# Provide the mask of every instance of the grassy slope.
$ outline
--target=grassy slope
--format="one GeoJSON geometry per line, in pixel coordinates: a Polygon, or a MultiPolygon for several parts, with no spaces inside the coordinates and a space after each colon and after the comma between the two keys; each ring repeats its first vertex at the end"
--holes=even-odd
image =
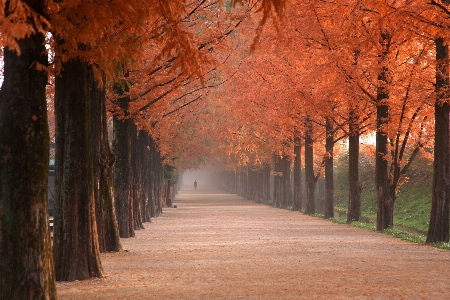
{"type": "MultiPolygon", "coordinates": [[[[407,174],[408,180],[401,188],[396,199],[394,215],[394,224],[397,226],[404,226],[425,233],[428,229],[431,205],[432,164],[422,159],[416,159],[407,174]]],[[[375,182],[375,172],[374,167],[369,159],[362,157],[360,165],[360,179],[363,185],[362,197],[362,215],[375,221],[377,208],[376,205],[375,182]]],[[[346,156],[336,160],[335,175],[335,197],[336,201],[335,205],[337,210],[346,211],[348,198],[348,177],[346,156]]]]}

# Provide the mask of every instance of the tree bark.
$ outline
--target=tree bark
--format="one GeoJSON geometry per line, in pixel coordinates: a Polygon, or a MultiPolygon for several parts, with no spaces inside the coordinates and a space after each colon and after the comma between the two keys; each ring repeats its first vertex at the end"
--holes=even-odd
{"type": "Polygon", "coordinates": [[[275,154],[274,157],[274,177],[273,196],[273,207],[279,207],[280,200],[279,199],[279,178],[278,174],[279,170],[279,159],[278,155],[275,154]]]}
{"type": "Polygon", "coordinates": [[[286,192],[285,193],[286,202],[288,207],[292,207],[293,205],[293,197],[291,181],[291,161],[286,155],[285,160],[285,172],[286,176],[285,183],[286,187],[285,188],[286,192]]]}
{"type": "Polygon", "coordinates": [[[283,160],[281,157],[277,156],[277,161],[276,159],[277,167],[277,171],[278,175],[276,179],[277,187],[277,203],[276,201],[277,206],[275,207],[280,208],[282,208],[283,203],[283,160]]]}
{"type": "Polygon", "coordinates": [[[93,153],[94,175],[94,191],[96,218],[100,252],[121,252],[122,248],[119,236],[117,220],[115,211],[113,185],[112,169],[115,158],[109,146],[106,111],[106,95],[105,88],[99,88],[96,80],[92,71],[89,74],[90,81],[91,99],[92,119],[91,121],[93,153]]]}
{"type": "Polygon", "coordinates": [[[151,195],[150,197],[151,192],[150,169],[150,157],[151,153],[148,148],[151,144],[151,139],[146,131],[141,130],[140,135],[142,143],[142,149],[143,153],[141,159],[141,169],[140,167],[141,176],[140,174],[142,190],[141,195],[141,210],[142,222],[151,222],[150,203],[151,195]]]}
{"type": "Polygon", "coordinates": [[[360,220],[361,210],[361,197],[362,185],[359,178],[359,127],[356,121],[357,118],[354,110],[351,110],[349,116],[349,162],[348,171],[349,193],[348,205],[347,214],[347,223],[360,220]]]}
{"type": "Polygon", "coordinates": [[[377,115],[376,148],[376,178],[377,200],[377,230],[383,230],[393,226],[393,202],[390,196],[389,185],[389,164],[387,159],[388,153],[388,137],[385,128],[388,125],[389,111],[388,101],[389,97],[389,92],[387,89],[387,68],[383,67],[379,75],[378,79],[381,84],[378,88],[377,99],[377,115]]]}
{"type": "Polygon", "coordinates": [[[389,77],[389,71],[384,62],[390,50],[391,34],[383,28],[380,33],[380,45],[382,48],[381,59],[382,57],[380,73],[378,75],[377,97],[376,136],[376,178],[377,200],[377,230],[383,230],[393,226],[393,211],[394,205],[393,200],[390,196],[389,185],[389,164],[387,159],[388,155],[388,138],[386,128],[389,123],[389,92],[388,85],[390,80],[389,77]]]}
{"type": "Polygon", "coordinates": [[[305,141],[305,168],[306,190],[306,204],[305,213],[310,215],[315,213],[315,190],[317,179],[314,173],[313,162],[314,157],[313,148],[312,129],[312,125],[310,120],[306,120],[305,141]]]}
{"type": "Polygon", "coordinates": [[[63,64],[63,71],[55,80],[55,110],[56,132],[55,171],[55,208],[54,231],[54,251],[56,275],[57,280],[66,281],[80,280],[104,276],[100,260],[95,210],[93,161],[93,154],[91,134],[91,94],[89,82],[89,66],[79,59],[73,59],[63,64]]]}
{"type": "Polygon", "coordinates": [[[297,136],[294,139],[294,153],[295,157],[294,162],[294,190],[293,211],[299,211],[302,207],[302,186],[301,163],[301,138],[297,136]]]}
{"type": "Polygon", "coordinates": [[[324,218],[326,219],[334,217],[334,180],[333,163],[334,155],[333,157],[334,147],[334,127],[331,119],[327,118],[326,121],[326,146],[325,169],[325,201],[324,218]]]}
{"type": "Polygon", "coordinates": [[[131,124],[132,120],[130,119],[119,120],[114,116],[113,123],[114,130],[113,150],[116,160],[114,166],[114,194],[119,234],[121,238],[135,237],[133,215],[133,203],[131,195],[132,191],[131,186],[131,178],[132,174],[131,165],[131,124]]]}
{"type": "Polygon", "coordinates": [[[119,121],[118,116],[114,116],[113,121],[113,152],[116,159],[114,166],[114,191],[115,205],[120,238],[135,237],[134,227],[133,196],[133,167],[132,162],[133,132],[134,125],[128,111],[130,99],[126,94],[129,90],[129,83],[124,80],[114,85],[115,92],[120,96],[117,102],[118,105],[123,112],[123,116],[119,121]]]}
{"type": "Polygon", "coordinates": [[[133,222],[134,230],[144,229],[141,212],[142,212],[141,205],[141,198],[143,191],[144,186],[142,184],[142,174],[141,170],[144,166],[142,164],[144,153],[143,149],[145,146],[142,136],[138,135],[138,129],[134,122],[130,122],[131,128],[131,170],[131,192],[133,208],[133,222]]]}
{"type": "Polygon", "coordinates": [[[270,165],[265,165],[264,168],[264,198],[263,196],[264,203],[269,203],[271,198],[270,191],[271,190],[270,183],[270,165]]]}
{"type": "Polygon", "coordinates": [[[444,44],[444,40],[441,38],[435,40],[437,65],[436,70],[436,91],[435,114],[435,135],[433,171],[433,179],[432,198],[430,220],[426,243],[449,242],[449,223],[450,187],[449,178],[450,174],[449,141],[449,116],[450,110],[449,103],[445,100],[448,96],[449,81],[448,46],[444,44]]]}
{"type": "Polygon", "coordinates": [[[171,184],[171,180],[169,178],[166,182],[166,189],[165,193],[166,193],[165,197],[166,201],[166,206],[171,207],[172,205],[172,199],[170,197],[171,184]]]}
{"type": "Polygon", "coordinates": [[[150,136],[149,139],[149,143],[150,151],[148,159],[148,163],[147,167],[149,172],[148,183],[149,187],[148,196],[150,218],[154,217],[156,216],[155,195],[154,189],[155,181],[155,165],[153,157],[154,157],[154,146],[155,148],[154,142],[150,136]]]}
{"type": "Polygon", "coordinates": [[[151,175],[150,177],[152,190],[151,192],[152,196],[151,207],[151,213],[152,213],[151,217],[157,217],[162,211],[162,207],[165,199],[161,196],[161,191],[164,181],[164,177],[161,162],[160,152],[156,148],[156,144],[152,139],[150,149],[151,153],[150,157],[151,165],[151,175]]]}
{"type": "MultiPolygon", "coordinates": [[[[47,66],[47,55],[45,55],[44,38],[43,34],[31,34],[24,39],[17,41],[21,50],[21,56],[5,47],[3,60],[4,68],[4,79],[0,94],[0,299],[56,299],[57,295],[49,223],[47,191],[49,160],[49,137],[45,88],[47,80],[46,73],[35,69],[36,62],[47,66]]],[[[40,14],[46,6],[43,1],[23,1],[40,14]]]]}
{"type": "Polygon", "coordinates": [[[290,193],[290,171],[291,173],[290,167],[290,163],[291,165],[289,158],[285,155],[282,160],[282,167],[283,171],[282,182],[282,208],[285,209],[289,206],[292,205],[292,199],[290,193]]]}

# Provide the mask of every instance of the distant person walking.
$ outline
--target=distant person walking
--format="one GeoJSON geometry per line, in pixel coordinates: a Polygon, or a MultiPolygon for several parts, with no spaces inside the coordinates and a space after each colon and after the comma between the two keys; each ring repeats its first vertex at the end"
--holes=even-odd
{"type": "Polygon", "coordinates": [[[197,181],[195,179],[194,184],[194,188],[196,191],[197,185],[197,181]]]}

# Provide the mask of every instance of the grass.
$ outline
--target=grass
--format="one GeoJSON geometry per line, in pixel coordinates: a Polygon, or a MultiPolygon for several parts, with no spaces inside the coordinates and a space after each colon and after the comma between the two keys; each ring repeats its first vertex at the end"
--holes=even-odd
{"type": "MultiPolygon", "coordinates": [[[[426,235],[419,233],[413,233],[408,231],[402,230],[395,228],[391,228],[386,230],[381,231],[380,233],[392,236],[409,242],[416,243],[424,244],[426,241],[426,235]]],[[[374,224],[360,221],[355,221],[348,225],[350,225],[359,228],[371,231],[376,231],[376,227],[374,224]]],[[[438,243],[430,244],[430,246],[446,250],[450,250],[450,242],[448,243],[438,243]]],[[[342,224],[346,224],[346,218],[338,217],[340,218],[330,218],[329,220],[335,223],[342,224]]],[[[312,215],[314,216],[323,218],[323,215],[317,214],[312,215]]]]}
{"type": "MultiPolygon", "coordinates": [[[[388,229],[381,232],[382,233],[414,243],[425,243],[429,222],[431,206],[432,166],[428,161],[422,159],[416,159],[412,164],[406,175],[406,181],[401,187],[398,192],[394,208],[394,228],[388,229]]],[[[375,171],[370,159],[362,155],[360,166],[360,180],[363,186],[361,197],[361,215],[375,222],[377,214],[375,183],[375,171]]],[[[345,156],[336,160],[335,175],[335,209],[342,212],[346,212],[347,208],[348,190],[348,175],[347,171],[348,167],[345,156]]],[[[349,225],[356,227],[376,231],[376,226],[371,222],[354,222],[349,225]]],[[[439,248],[450,250],[450,243],[438,243],[429,245],[439,248]]],[[[346,224],[346,218],[332,218],[331,221],[342,224],[346,224]]]]}
{"type": "Polygon", "coordinates": [[[352,226],[363,229],[374,231],[376,230],[376,226],[374,224],[360,221],[355,221],[351,223],[352,226]]]}
{"type": "Polygon", "coordinates": [[[426,236],[422,234],[417,234],[404,231],[393,228],[389,228],[389,229],[384,230],[380,233],[382,233],[407,241],[415,243],[425,243],[426,239],[426,236]]]}
{"type": "MultiPolygon", "coordinates": [[[[427,233],[430,215],[431,203],[432,165],[427,161],[422,159],[415,159],[406,175],[407,180],[399,189],[394,207],[394,225],[408,228],[423,234],[427,233]]],[[[362,157],[360,165],[360,180],[363,186],[361,197],[361,215],[372,220],[376,220],[377,213],[375,183],[375,171],[370,159],[362,157]]],[[[335,209],[342,211],[347,211],[348,191],[347,166],[346,157],[337,160],[337,164],[335,169],[336,197],[335,209]]]]}
{"type": "MultiPolygon", "coordinates": [[[[392,236],[410,242],[414,243],[425,244],[426,240],[426,235],[418,231],[414,232],[403,230],[395,227],[380,231],[380,233],[392,236]]],[[[374,223],[365,222],[361,221],[354,221],[348,225],[362,229],[372,231],[377,231],[374,223]]],[[[446,250],[450,250],[450,242],[448,243],[439,243],[429,244],[430,246],[446,250]]],[[[335,217],[327,220],[335,223],[342,224],[347,224],[346,218],[342,217],[335,217]]],[[[318,213],[310,215],[313,217],[321,218],[323,219],[325,215],[318,213]]],[[[306,213],[303,209],[300,213],[306,213]]]]}
{"type": "MultiPolygon", "coordinates": [[[[401,187],[398,192],[394,208],[394,227],[380,232],[386,234],[404,240],[415,243],[425,243],[429,223],[431,204],[432,166],[429,162],[423,159],[415,159],[406,175],[406,181],[401,187]]],[[[375,183],[375,169],[370,158],[365,157],[362,155],[360,163],[360,180],[363,186],[361,197],[361,214],[362,218],[371,220],[371,222],[353,222],[349,225],[368,230],[376,231],[376,226],[374,225],[377,215],[375,183]]],[[[335,171],[335,210],[345,213],[347,211],[348,191],[348,166],[345,155],[336,160],[335,171]]],[[[429,244],[438,248],[450,250],[450,243],[429,244]]],[[[341,224],[347,224],[345,217],[330,218],[330,221],[341,224]]],[[[323,218],[323,214],[317,213],[311,216],[323,218]]],[[[303,208],[300,213],[305,213],[303,208]]]]}
{"type": "Polygon", "coordinates": [[[329,220],[335,223],[342,224],[346,224],[346,218],[338,217],[334,217],[336,218],[330,218],[329,220]]]}
{"type": "Polygon", "coordinates": [[[433,244],[431,245],[437,248],[448,250],[450,250],[450,242],[448,243],[439,243],[433,244]]]}

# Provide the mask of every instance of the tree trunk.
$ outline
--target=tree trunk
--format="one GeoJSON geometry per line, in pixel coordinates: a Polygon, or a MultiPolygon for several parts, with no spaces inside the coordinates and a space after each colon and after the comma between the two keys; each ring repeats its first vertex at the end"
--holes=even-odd
{"type": "Polygon", "coordinates": [[[306,120],[305,141],[305,168],[306,190],[306,204],[305,213],[310,215],[315,213],[315,190],[317,179],[314,173],[313,162],[314,157],[313,148],[312,129],[312,125],[310,120],[306,120]]]}
{"type": "Polygon", "coordinates": [[[380,63],[381,67],[378,75],[376,119],[376,172],[377,210],[377,230],[383,230],[393,226],[393,211],[394,205],[393,200],[390,196],[389,183],[389,164],[387,159],[388,155],[388,142],[387,127],[389,123],[389,91],[388,87],[390,80],[389,70],[384,63],[390,51],[391,39],[391,34],[385,29],[381,29],[379,42],[382,49],[380,63]]]}
{"type": "Polygon", "coordinates": [[[278,175],[276,179],[277,193],[277,208],[282,208],[283,194],[283,175],[282,158],[278,156],[277,157],[277,171],[278,175]]]}
{"type": "Polygon", "coordinates": [[[93,73],[89,72],[90,80],[90,89],[92,94],[91,99],[92,119],[92,140],[93,152],[94,174],[94,194],[96,206],[95,206],[100,252],[122,252],[122,247],[120,241],[114,203],[112,168],[115,159],[109,146],[106,111],[106,94],[104,88],[99,88],[93,73]]]}
{"type": "Polygon", "coordinates": [[[255,178],[258,177],[259,173],[259,171],[251,169],[252,170],[248,170],[248,189],[249,199],[251,199],[257,201],[258,201],[258,196],[256,192],[255,182],[255,178]]]}
{"type": "Polygon", "coordinates": [[[334,175],[333,168],[334,136],[334,127],[332,122],[328,117],[326,120],[326,146],[325,169],[325,201],[324,218],[328,219],[334,217],[334,175]]]}
{"type": "Polygon", "coordinates": [[[131,178],[132,174],[131,165],[131,122],[134,122],[130,119],[118,120],[115,116],[113,120],[114,133],[113,150],[116,160],[114,166],[114,191],[115,205],[119,230],[119,234],[121,238],[135,237],[133,215],[133,204],[131,194],[131,178]]]}
{"type": "Polygon", "coordinates": [[[278,171],[279,173],[278,165],[278,161],[279,159],[277,155],[274,155],[274,174],[273,193],[273,207],[279,207],[279,186],[278,182],[279,180],[278,171]]]}
{"type": "Polygon", "coordinates": [[[159,165],[159,161],[157,152],[155,148],[156,147],[154,141],[153,143],[153,147],[151,148],[152,152],[151,158],[152,164],[152,174],[151,178],[152,184],[152,217],[156,217],[159,215],[160,211],[159,199],[158,192],[158,187],[160,184],[160,180],[159,171],[160,173],[159,165]]]}
{"type": "Polygon", "coordinates": [[[151,144],[150,139],[146,131],[141,131],[140,136],[142,139],[142,147],[143,153],[141,159],[141,168],[140,166],[141,176],[140,174],[142,190],[141,197],[141,210],[142,222],[151,222],[150,203],[149,203],[151,196],[150,197],[151,191],[150,178],[150,157],[151,153],[148,148],[151,144]]]}
{"type": "Polygon", "coordinates": [[[294,190],[293,211],[299,211],[302,207],[302,188],[301,165],[301,138],[297,136],[294,139],[294,153],[295,157],[294,162],[294,190]]]}
{"type": "MultiPolygon", "coordinates": [[[[4,49],[3,63],[4,67],[4,79],[0,94],[0,236],[0,299],[56,299],[56,286],[49,224],[47,189],[49,158],[49,137],[45,88],[47,80],[46,73],[35,69],[35,61],[47,66],[47,56],[45,55],[44,36],[40,34],[32,34],[18,42],[21,52],[21,56],[7,48],[4,49]]],[[[44,11],[44,1],[34,1],[35,5],[25,2],[38,12],[44,11]]]]}
{"type": "Polygon", "coordinates": [[[141,198],[143,190],[142,180],[141,175],[141,168],[145,167],[142,164],[143,150],[144,146],[143,137],[138,136],[138,131],[137,127],[134,122],[130,122],[131,128],[131,169],[131,192],[133,208],[133,224],[134,230],[139,230],[144,228],[142,221],[141,211],[141,198]]]}
{"type": "Polygon", "coordinates": [[[380,82],[377,93],[377,115],[376,148],[376,178],[377,200],[377,230],[383,230],[393,226],[393,202],[390,196],[389,185],[389,164],[387,159],[388,153],[388,137],[385,128],[388,125],[389,111],[388,101],[389,97],[389,92],[387,89],[387,81],[388,71],[386,67],[383,67],[378,77],[378,81],[380,82]]]}
{"type": "Polygon", "coordinates": [[[89,82],[89,66],[77,58],[64,63],[62,72],[55,80],[55,110],[56,132],[55,173],[55,208],[54,231],[54,251],[56,275],[57,280],[68,281],[87,279],[94,277],[102,277],[103,273],[100,260],[95,209],[94,188],[93,155],[91,132],[91,94],[89,82]]]}
{"type": "Polygon", "coordinates": [[[430,220],[426,243],[449,242],[449,205],[450,189],[449,178],[450,174],[449,143],[449,116],[450,110],[448,101],[443,102],[448,96],[449,81],[448,46],[444,44],[444,40],[440,38],[435,41],[436,47],[436,59],[438,63],[436,69],[436,92],[435,115],[435,138],[434,151],[432,201],[430,220]]]}
{"type": "Polygon", "coordinates": [[[166,201],[166,206],[171,207],[172,207],[172,199],[170,198],[170,194],[171,180],[169,180],[171,179],[167,180],[166,187],[166,197],[165,195],[166,201]]]}
{"type": "Polygon", "coordinates": [[[293,199],[291,181],[291,161],[286,155],[284,164],[285,170],[285,181],[284,179],[285,185],[285,190],[284,194],[285,202],[287,207],[292,207],[293,203],[293,199]]]}
{"type": "Polygon", "coordinates": [[[163,173],[160,154],[158,150],[156,149],[156,145],[154,141],[152,141],[150,149],[151,151],[151,170],[152,170],[150,178],[152,186],[152,200],[151,205],[152,213],[151,217],[157,217],[162,211],[162,207],[164,199],[161,196],[161,190],[164,182],[163,173]]]}
{"type": "Polygon", "coordinates": [[[149,154],[147,167],[149,172],[148,183],[149,187],[148,196],[150,218],[154,217],[156,216],[155,195],[154,191],[155,179],[155,173],[154,152],[154,147],[155,147],[153,139],[149,136],[149,144],[150,152],[149,154]]]}
{"type": "Polygon", "coordinates": [[[347,223],[360,220],[361,210],[361,197],[362,185],[359,179],[359,130],[358,125],[355,120],[356,118],[354,110],[351,110],[349,116],[349,162],[348,171],[349,193],[348,205],[347,214],[347,223]]]}

